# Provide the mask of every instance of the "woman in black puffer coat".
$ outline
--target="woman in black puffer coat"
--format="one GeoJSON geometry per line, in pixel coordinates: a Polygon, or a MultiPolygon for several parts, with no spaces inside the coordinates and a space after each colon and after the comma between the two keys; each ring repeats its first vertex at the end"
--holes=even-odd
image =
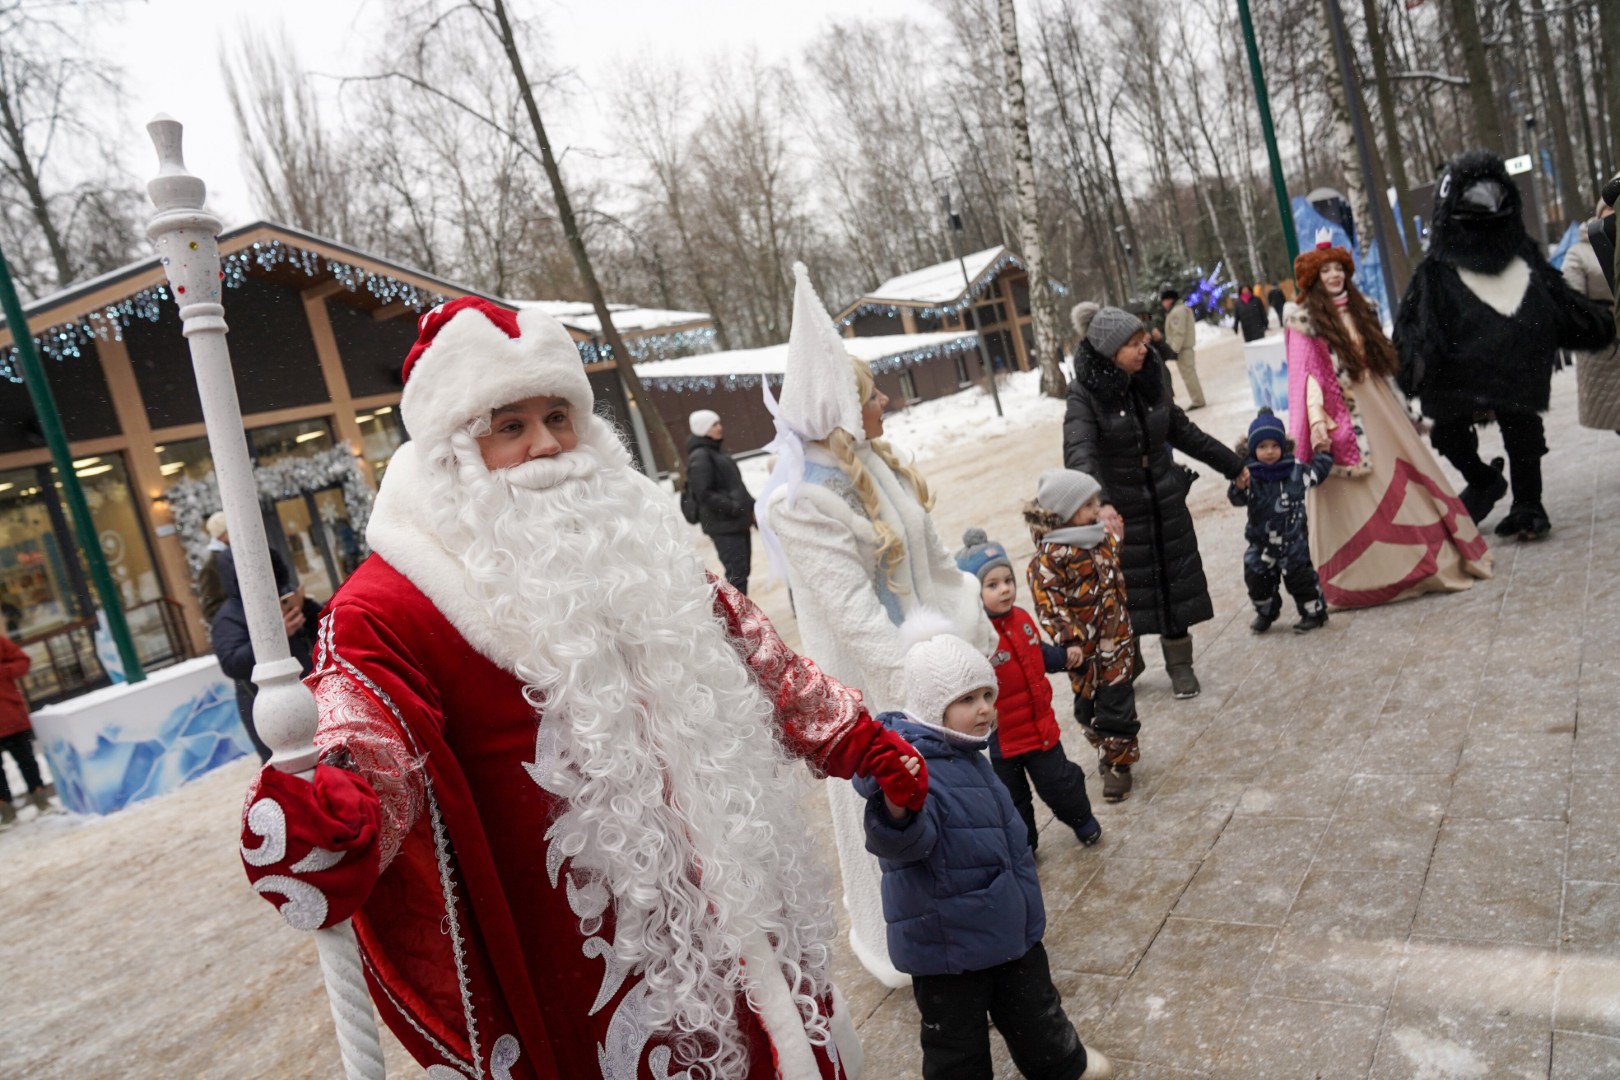
{"type": "Polygon", "coordinates": [[[1196,458],[1243,487],[1248,480],[1242,459],[1194,425],[1167,392],[1163,361],[1153,352],[1137,318],[1119,309],[1082,304],[1073,312],[1082,340],[1076,355],[1076,379],[1070,383],[1064,429],[1064,465],[1088,473],[1101,484],[1106,521],[1115,514],[1125,530],[1121,556],[1126,582],[1127,603],[1135,634],[1159,634],[1176,698],[1190,698],[1200,691],[1194,670],[1190,627],[1214,617],[1192,519],[1186,504],[1187,473],[1171,461],[1170,448],[1196,458]]]}

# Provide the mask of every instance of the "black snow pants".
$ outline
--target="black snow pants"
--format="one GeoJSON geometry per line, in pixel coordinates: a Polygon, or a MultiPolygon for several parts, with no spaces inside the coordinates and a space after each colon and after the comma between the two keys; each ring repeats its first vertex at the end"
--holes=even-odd
{"type": "MultiPolygon", "coordinates": [[[[0,738],[0,751],[10,754],[16,763],[23,779],[26,794],[44,788],[45,784],[34,753],[32,732],[25,731],[0,738]]],[[[13,797],[2,761],[0,764],[0,800],[9,802],[13,797]]]]}
{"type": "Polygon", "coordinates": [[[723,566],[725,579],[739,592],[746,596],[748,589],[748,580],[751,569],[751,534],[747,532],[710,535],[723,566]]]}
{"type": "MultiPolygon", "coordinates": [[[[1548,451],[1541,416],[1531,411],[1498,411],[1496,415],[1508,461],[1513,507],[1542,509],[1542,482],[1541,459],[1548,451]]],[[[1434,421],[1430,437],[1433,447],[1461,472],[1467,485],[1483,488],[1493,486],[1498,474],[1479,456],[1479,437],[1473,418],[1461,417],[1434,421]]]]}
{"type": "Polygon", "coordinates": [[[1294,600],[1299,614],[1303,617],[1319,614],[1326,609],[1317,571],[1308,560],[1285,570],[1277,562],[1258,570],[1246,561],[1244,569],[1244,578],[1249,596],[1258,614],[1274,622],[1281,613],[1282,607],[1279,585],[1284,586],[1294,600]]]}
{"type": "Polygon", "coordinates": [[[913,990],[920,1014],[924,1080],[992,1080],[993,1070],[987,1017],[995,1022],[1021,1075],[1032,1080],[1076,1080],[1086,1068],[1085,1049],[1062,1007],[1061,996],[1052,981],[1044,944],[1038,943],[1021,958],[987,969],[956,974],[913,975],[913,990]]]}
{"type": "Polygon", "coordinates": [[[1081,767],[1067,758],[1062,746],[1058,744],[1046,749],[1032,751],[1010,757],[992,756],[991,763],[996,774],[1008,791],[1016,808],[1027,826],[1031,851],[1039,847],[1031,786],[1059,820],[1072,829],[1077,829],[1092,819],[1093,813],[1085,787],[1085,776],[1081,767]]]}

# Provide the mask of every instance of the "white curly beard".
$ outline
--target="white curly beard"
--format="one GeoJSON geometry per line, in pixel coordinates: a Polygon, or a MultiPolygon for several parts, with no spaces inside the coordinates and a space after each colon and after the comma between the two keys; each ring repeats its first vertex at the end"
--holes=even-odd
{"type": "Polygon", "coordinates": [[[463,567],[465,588],[513,651],[525,695],[542,715],[529,777],[565,802],[566,812],[545,827],[555,855],[567,856],[585,937],[599,929],[601,904],[611,895],[614,911],[612,950],[619,962],[644,979],[646,1017],[695,1076],[744,1076],[748,1058],[735,1015],[740,992],[757,1005],[738,963],[747,941],[770,943],[813,1044],[828,1042],[827,1023],[813,1001],[829,992],[830,889],[813,856],[794,798],[784,798],[782,786],[805,772],[788,761],[777,739],[773,712],[713,614],[713,592],[669,495],[635,471],[613,431],[594,415],[583,422],[579,447],[562,455],[491,473],[468,432],[427,454],[426,526],[463,567]]]}

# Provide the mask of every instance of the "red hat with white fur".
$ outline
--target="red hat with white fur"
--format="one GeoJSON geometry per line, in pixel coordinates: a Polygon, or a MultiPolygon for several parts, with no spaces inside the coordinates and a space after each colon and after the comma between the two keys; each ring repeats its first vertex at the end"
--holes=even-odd
{"type": "Polygon", "coordinates": [[[594,396],[576,345],[562,324],[535,307],[515,312],[479,297],[462,297],[434,307],[419,318],[419,337],[405,360],[401,374],[405,384],[400,406],[402,420],[413,438],[429,443],[437,442],[497,407],[535,396],[564,397],[578,413],[589,414],[594,407],[594,396]]]}

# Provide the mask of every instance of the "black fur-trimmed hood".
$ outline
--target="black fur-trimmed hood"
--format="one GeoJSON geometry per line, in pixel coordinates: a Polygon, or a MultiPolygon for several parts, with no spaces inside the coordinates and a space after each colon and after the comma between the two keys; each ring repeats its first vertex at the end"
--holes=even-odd
{"type": "Polygon", "coordinates": [[[1088,341],[1082,339],[1076,358],[1077,380],[1102,401],[1117,404],[1125,398],[1133,385],[1141,397],[1150,404],[1156,403],[1162,399],[1165,387],[1165,374],[1163,361],[1156,349],[1150,345],[1144,367],[1133,377],[1114,365],[1110,358],[1103,357],[1088,341]]]}

